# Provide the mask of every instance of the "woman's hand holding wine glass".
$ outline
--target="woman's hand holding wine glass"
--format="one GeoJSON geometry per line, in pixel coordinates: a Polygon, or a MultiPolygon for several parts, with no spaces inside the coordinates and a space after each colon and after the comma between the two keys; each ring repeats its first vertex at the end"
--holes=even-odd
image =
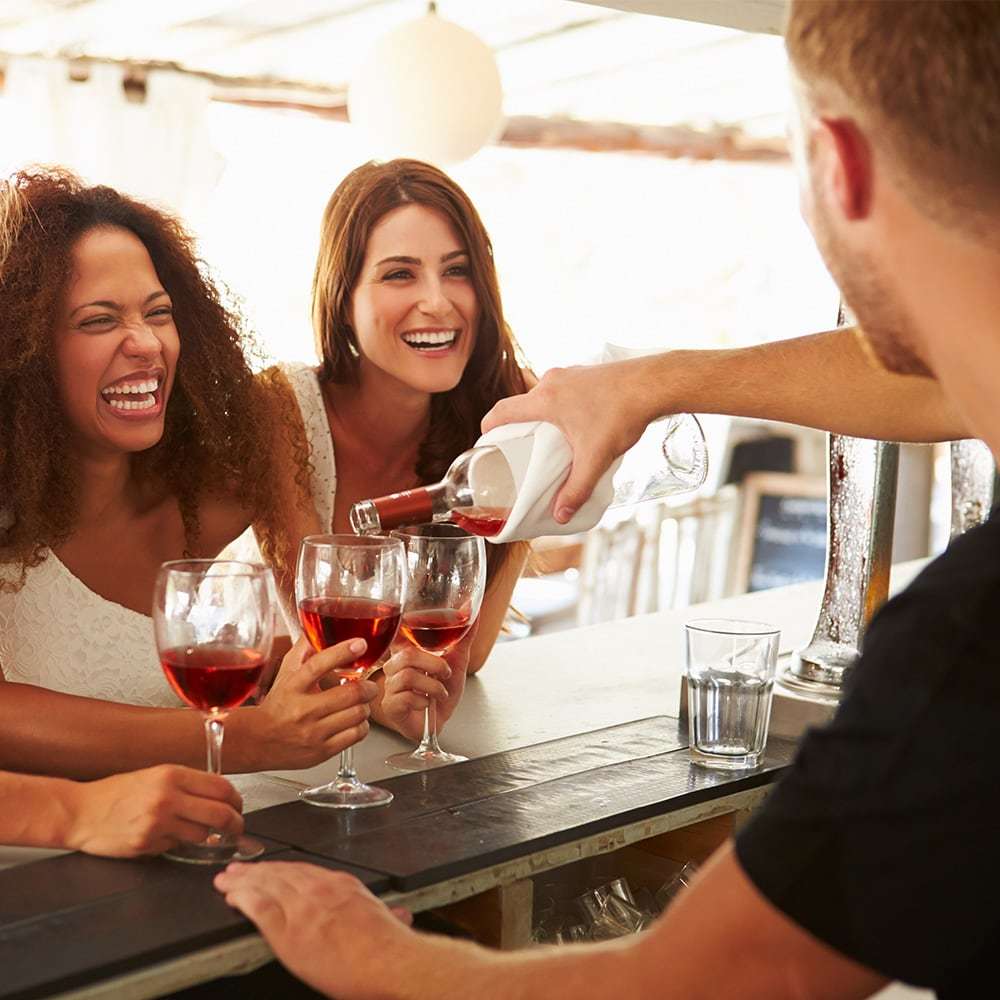
{"type": "MultiPolygon", "coordinates": [[[[485,543],[481,537],[470,534],[452,524],[432,523],[413,526],[391,534],[404,543],[409,578],[399,633],[424,652],[443,657],[458,646],[475,627],[485,591],[486,567],[485,543]]],[[[437,698],[425,698],[424,726],[419,745],[413,751],[392,755],[385,763],[406,772],[463,761],[465,757],[442,750],[439,744],[436,709],[437,698]]]]}
{"type": "Polygon", "coordinates": [[[372,714],[375,721],[417,742],[423,735],[425,715],[429,698],[434,700],[438,729],[442,729],[460,702],[465,688],[471,647],[478,625],[478,620],[461,641],[445,655],[436,655],[422,650],[400,634],[394,642],[392,655],[382,667],[384,676],[380,697],[373,705],[372,714]]]}
{"type": "Polygon", "coordinates": [[[316,653],[306,637],[302,637],[285,657],[270,691],[251,715],[254,742],[261,759],[261,767],[295,769],[319,764],[355,744],[367,735],[370,704],[379,692],[377,686],[369,681],[340,685],[323,690],[319,682],[330,674],[336,678],[336,671],[350,668],[367,647],[363,640],[345,641],[316,653]]]}
{"type": "MultiPolygon", "coordinates": [[[[296,573],[296,595],[300,620],[310,643],[318,653],[341,643],[352,649],[362,640],[363,648],[335,670],[343,688],[369,683],[362,680],[366,671],[379,661],[395,637],[407,588],[407,576],[404,547],[398,539],[333,534],[308,536],[301,542],[296,573]]],[[[300,792],[300,798],[314,805],[337,808],[360,808],[388,804],[393,799],[389,791],[361,783],[354,769],[352,749],[348,746],[342,753],[340,767],[334,782],[300,792]]]]}
{"type": "Polygon", "coordinates": [[[63,846],[106,857],[135,857],[163,852],[181,843],[201,843],[214,831],[236,839],[243,831],[242,798],[224,777],[180,766],[164,764],[133,772],[117,774],[95,781],[66,783],[65,816],[68,826],[63,846]]]}

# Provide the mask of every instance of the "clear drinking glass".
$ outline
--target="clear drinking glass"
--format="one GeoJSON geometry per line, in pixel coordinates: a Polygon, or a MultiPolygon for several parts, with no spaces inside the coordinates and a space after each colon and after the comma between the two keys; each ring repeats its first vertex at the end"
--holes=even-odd
{"type": "Polygon", "coordinates": [[[695,762],[705,766],[727,769],[753,768],[758,765],[766,744],[780,634],[778,628],[759,622],[722,619],[703,619],[687,623],[687,675],[690,751],[695,762]]]}
{"type": "MultiPolygon", "coordinates": [[[[443,523],[433,523],[413,526],[391,533],[405,544],[409,581],[400,630],[415,645],[429,653],[444,656],[464,638],[475,622],[482,604],[486,574],[486,556],[483,538],[469,533],[454,525],[443,523]]],[[[468,758],[442,750],[438,741],[435,703],[430,699],[425,713],[423,738],[414,750],[393,755],[385,761],[389,766],[406,771],[419,770],[462,761],[468,758]]]]}
{"type": "MultiPolygon", "coordinates": [[[[403,544],[399,539],[345,534],[307,536],[301,543],[296,574],[296,597],[301,624],[313,648],[319,651],[346,640],[361,638],[367,642],[366,651],[347,667],[335,671],[341,684],[359,681],[381,657],[395,637],[407,588],[407,570],[403,544]]],[[[365,784],[359,780],[353,765],[353,746],[342,752],[338,773],[333,782],[300,792],[298,797],[313,805],[336,808],[360,808],[389,804],[393,796],[387,790],[365,784]]]]}
{"type": "MultiPolygon", "coordinates": [[[[229,711],[243,703],[255,690],[271,652],[273,633],[272,584],[270,571],[261,565],[234,561],[186,560],[163,563],[157,578],[153,608],[155,638],[162,668],[172,688],[186,704],[204,713],[209,772],[220,774],[225,719],[229,711]]],[[[165,855],[185,862],[213,864],[254,858],[263,852],[263,846],[250,838],[211,832],[203,843],[179,845],[165,855]]]]}

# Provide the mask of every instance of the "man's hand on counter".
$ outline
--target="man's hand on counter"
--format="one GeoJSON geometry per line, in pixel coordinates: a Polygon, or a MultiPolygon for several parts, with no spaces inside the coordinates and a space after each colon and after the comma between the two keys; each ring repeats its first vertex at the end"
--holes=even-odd
{"type": "Polygon", "coordinates": [[[416,937],[408,927],[411,918],[406,910],[390,910],[366,889],[355,876],[300,863],[270,862],[262,864],[232,864],[216,876],[214,884],[229,904],[242,912],[258,927],[277,957],[291,972],[318,991],[343,1000],[382,995],[383,966],[396,964],[408,939],[416,937]]]}

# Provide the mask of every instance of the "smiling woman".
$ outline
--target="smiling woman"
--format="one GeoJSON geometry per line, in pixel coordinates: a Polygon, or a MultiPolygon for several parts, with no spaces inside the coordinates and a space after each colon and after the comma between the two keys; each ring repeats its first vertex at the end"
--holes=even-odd
{"type": "Polygon", "coordinates": [[[75,272],[67,290],[64,312],[55,334],[55,362],[63,408],[81,447],[93,454],[103,451],[120,452],[141,451],[156,445],[162,436],[165,401],[172,389],[180,347],[170,297],[162,288],[147,249],[133,232],[119,228],[101,228],[88,231],[78,239],[74,251],[75,272]],[[96,294],[114,297],[93,299],[96,294]]]}
{"type": "MultiPolygon", "coordinates": [[[[477,441],[481,419],[497,400],[526,391],[534,381],[504,319],[490,238],[471,200],[453,180],[437,168],[410,158],[367,163],[353,170],[332,193],[324,213],[313,285],[313,323],[321,366],[289,366],[286,370],[296,394],[310,445],[313,502],[322,531],[349,532],[349,511],[357,501],[437,481],[456,457],[477,441]]],[[[448,658],[450,666],[402,640],[377,678],[381,691],[373,709],[375,719],[415,739],[421,735],[427,697],[436,699],[440,721],[447,720],[461,696],[467,672],[479,670],[494,643],[526,556],[526,546],[490,546],[487,591],[478,625],[448,658]]]]}
{"type": "MultiPolygon", "coordinates": [[[[149,609],[160,563],[189,554],[213,558],[253,522],[266,556],[285,568],[300,526],[306,450],[287,385],[278,373],[255,379],[245,353],[250,346],[238,315],[227,308],[197,260],[192,242],[177,220],[105,187],[87,188],[65,171],[22,172],[0,186],[0,575],[0,767],[87,778],[161,762],[198,763],[203,753],[199,719],[178,707],[156,660],[149,609]]],[[[371,690],[362,685],[320,694],[313,691],[317,675],[354,659],[345,647],[332,647],[303,668],[304,648],[293,650],[261,706],[233,710],[227,728],[227,765],[234,771],[316,764],[363,736],[371,690]]]]}

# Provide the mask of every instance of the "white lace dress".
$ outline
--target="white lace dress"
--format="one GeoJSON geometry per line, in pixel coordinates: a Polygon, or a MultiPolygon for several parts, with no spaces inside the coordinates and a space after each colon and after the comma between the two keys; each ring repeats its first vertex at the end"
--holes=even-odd
{"type": "Polygon", "coordinates": [[[43,563],[28,571],[24,587],[15,594],[0,593],[0,666],[7,681],[26,683],[74,695],[145,706],[177,706],[181,703],[167,683],[157,658],[151,618],[106,599],[91,591],[51,551],[43,563]]]}

